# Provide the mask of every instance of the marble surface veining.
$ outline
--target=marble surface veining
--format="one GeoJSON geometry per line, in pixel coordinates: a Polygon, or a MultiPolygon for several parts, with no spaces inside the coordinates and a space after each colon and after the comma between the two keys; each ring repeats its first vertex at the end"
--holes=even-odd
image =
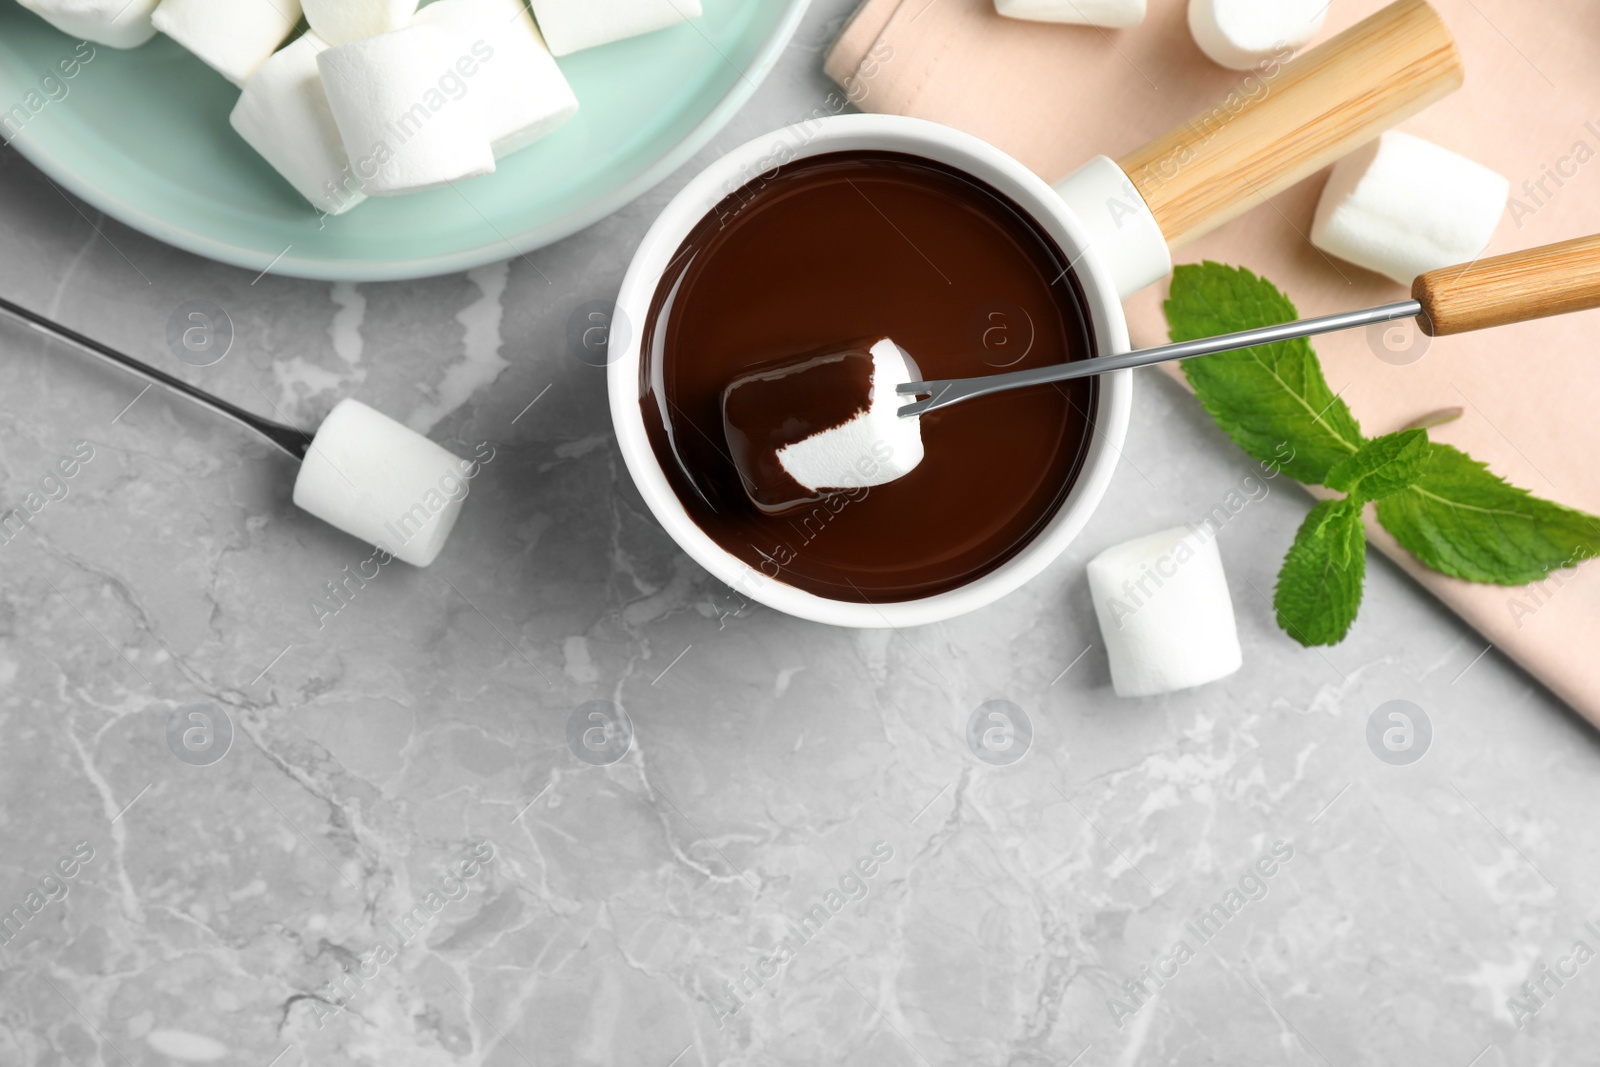
{"type": "Polygon", "coordinates": [[[565,338],[574,308],[613,296],[632,249],[667,198],[720,150],[812,112],[828,93],[819,57],[849,2],[819,0],[770,81],[699,159],[632,206],[561,244],[463,275],[397,284],[328,285],[234,271],[167,248],[64,196],[12,150],[0,151],[0,292],[258,411],[311,426],[342,396],[366,400],[458,452],[489,454],[450,546],[430,570],[371,564],[371,551],[292,507],[292,465],[233,427],[9,323],[0,329],[0,505],[43,500],[26,531],[0,545],[0,909],[23,909],[0,943],[0,1065],[571,1065],[834,1064],[1267,1065],[1518,1065],[1594,1063],[1600,1032],[1600,927],[1593,899],[1600,756],[1592,731],[1375,554],[1361,617],[1350,640],[1319,655],[1280,635],[1263,596],[1308,502],[1286,483],[1251,483],[1252,466],[1167,379],[1142,374],[1126,453],[1106,502],[1069,554],[1025,590],[961,620],[914,630],[849,633],[743,605],[679,552],[648,514],[622,466],[608,418],[602,370],[576,359],[565,338]],[[1108,544],[1197,517],[1239,490],[1247,500],[1220,536],[1245,651],[1246,669],[1222,683],[1163,698],[1125,702],[1112,694],[1082,566],[1108,544]],[[225,308],[236,334],[228,356],[207,368],[181,365],[165,346],[168,316],[193,299],[225,308]],[[1433,731],[1425,758],[1402,767],[1368,746],[1368,718],[1394,699],[1423,708],[1433,731]],[[1028,717],[1032,748],[1011,764],[980,761],[967,739],[974,710],[999,699],[1028,717]],[[634,731],[625,755],[604,751],[618,705],[634,731]]]}

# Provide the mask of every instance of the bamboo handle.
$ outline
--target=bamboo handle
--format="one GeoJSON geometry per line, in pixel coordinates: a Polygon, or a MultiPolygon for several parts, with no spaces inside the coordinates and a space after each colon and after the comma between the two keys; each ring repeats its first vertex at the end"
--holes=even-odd
{"type": "Polygon", "coordinates": [[[1428,336],[1450,335],[1600,307],[1600,234],[1438,270],[1417,277],[1413,287],[1413,298],[1423,305],[1418,324],[1428,336]]]}
{"type": "Polygon", "coordinates": [[[1243,90],[1119,161],[1146,201],[1170,246],[1175,248],[1219,226],[1310,175],[1462,86],[1465,72],[1452,35],[1436,11],[1424,0],[1400,0],[1283,67],[1267,60],[1257,74],[1255,88],[1243,90]]]}

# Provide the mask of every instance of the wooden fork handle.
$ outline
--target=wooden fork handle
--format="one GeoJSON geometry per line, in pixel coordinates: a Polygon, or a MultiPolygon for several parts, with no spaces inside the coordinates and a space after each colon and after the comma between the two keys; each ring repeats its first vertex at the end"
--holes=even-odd
{"type": "Polygon", "coordinates": [[[1433,336],[1456,334],[1600,307],[1600,234],[1429,272],[1415,279],[1412,297],[1423,305],[1419,321],[1424,333],[1433,336]]]}

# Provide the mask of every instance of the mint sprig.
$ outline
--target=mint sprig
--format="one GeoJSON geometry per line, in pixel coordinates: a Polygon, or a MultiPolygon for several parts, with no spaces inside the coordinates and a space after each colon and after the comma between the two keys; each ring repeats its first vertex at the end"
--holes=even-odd
{"type": "MultiPolygon", "coordinates": [[[[1329,389],[1311,343],[1299,340],[1188,360],[1182,366],[1204,409],[1247,454],[1305,484],[1319,484],[1346,496],[1316,504],[1300,528],[1279,573],[1274,599],[1278,625],[1304,646],[1336,644],[1347,635],[1359,611],[1365,571],[1364,504],[1375,503],[1378,521],[1426,567],[1447,575],[1483,583],[1521,586],[1600,554],[1600,518],[1542,499],[1508,483],[1456,448],[1429,440],[1426,429],[1411,429],[1368,440],[1347,405],[1329,389]]],[[[1174,342],[1293,321],[1300,316],[1292,302],[1272,284],[1247,270],[1208,262],[1177,267],[1165,309],[1174,342]]]]}

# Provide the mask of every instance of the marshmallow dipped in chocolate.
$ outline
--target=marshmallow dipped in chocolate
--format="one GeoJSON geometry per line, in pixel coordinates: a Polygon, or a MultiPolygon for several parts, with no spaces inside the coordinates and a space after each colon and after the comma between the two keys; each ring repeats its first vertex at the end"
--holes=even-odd
{"type": "Polygon", "coordinates": [[[919,419],[898,417],[902,400],[895,387],[920,379],[911,355],[887,337],[790,359],[737,377],[723,393],[723,421],[730,454],[752,502],[765,513],[780,514],[817,502],[827,493],[886,484],[908,474],[924,457],[919,419]]]}

